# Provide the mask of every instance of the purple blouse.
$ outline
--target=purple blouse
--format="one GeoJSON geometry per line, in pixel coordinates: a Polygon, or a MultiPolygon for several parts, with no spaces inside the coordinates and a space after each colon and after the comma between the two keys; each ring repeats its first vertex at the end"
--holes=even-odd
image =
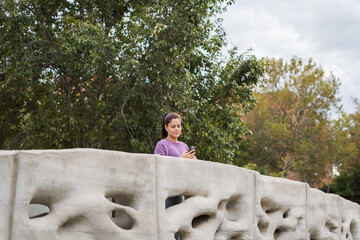
{"type": "Polygon", "coordinates": [[[182,153],[189,150],[188,146],[183,142],[179,141],[176,143],[166,138],[163,139],[157,143],[154,154],[157,154],[165,156],[180,157],[182,153]]]}

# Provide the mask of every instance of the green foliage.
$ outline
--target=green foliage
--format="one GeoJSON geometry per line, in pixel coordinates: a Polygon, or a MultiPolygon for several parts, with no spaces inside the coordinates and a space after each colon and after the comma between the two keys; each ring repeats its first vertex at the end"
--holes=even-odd
{"type": "MultiPolygon", "coordinates": [[[[354,114],[350,114],[347,120],[348,120],[346,127],[347,127],[348,133],[351,137],[351,143],[355,145],[355,154],[356,154],[354,158],[352,158],[352,161],[347,161],[348,165],[352,164],[355,165],[360,164],[360,103],[358,99],[354,99],[354,103],[356,107],[356,111],[354,114]]],[[[347,164],[342,164],[345,165],[347,164]]]]}
{"type": "Polygon", "coordinates": [[[259,167],[257,164],[249,162],[249,163],[241,167],[243,167],[243,168],[251,170],[256,171],[262,174],[266,174],[266,169],[263,167],[259,167]]]}
{"type": "Polygon", "coordinates": [[[330,118],[331,109],[339,109],[338,104],[339,100],[336,96],[339,86],[339,81],[331,74],[327,76],[322,69],[311,60],[305,61],[295,57],[288,63],[274,59],[268,60],[267,81],[262,87],[257,95],[258,106],[245,117],[250,129],[253,133],[246,141],[248,151],[243,160],[254,162],[260,166],[265,166],[269,171],[287,173],[294,173],[299,179],[315,186],[332,171],[332,165],[340,159],[341,154],[349,154],[350,149],[339,149],[337,145],[340,140],[340,136],[345,137],[340,125],[333,124],[330,118]]]}
{"type": "Polygon", "coordinates": [[[88,147],[137,152],[152,153],[156,143],[160,138],[160,129],[163,113],[174,110],[184,116],[184,127],[183,140],[189,144],[198,146],[198,158],[232,163],[239,149],[238,142],[248,130],[236,114],[248,112],[255,102],[251,92],[263,73],[263,64],[253,56],[246,54],[239,55],[232,51],[226,57],[221,54],[226,42],[220,20],[211,20],[224,10],[224,5],[234,2],[222,0],[183,1],[165,0],[120,1],[116,0],[98,1],[77,0],[73,1],[60,0],[52,1],[7,0],[0,3],[0,125],[0,146],[4,149],[59,148],[88,147]]]}
{"type": "Polygon", "coordinates": [[[350,200],[360,203],[360,166],[358,165],[351,165],[346,168],[347,169],[343,169],[340,171],[340,175],[336,177],[333,184],[332,184],[330,192],[338,194],[350,200]]]}
{"type": "Polygon", "coordinates": [[[360,203],[360,133],[360,105],[357,99],[355,99],[355,102],[357,109],[355,113],[347,115],[345,114],[338,120],[336,122],[337,129],[339,129],[337,136],[338,136],[337,148],[337,155],[339,156],[337,160],[337,168],[339,172],[339,176],[336,176],[333,182],[325,191],[329,191],[340,195],[346,198],[356,202],[360,203]]]}
{"type": "Polygon", "coordinates": [[[250,162],[250,163],[247,164],[241,167],[251,170],[256,171],[263,175],[267,175],[275,177],[284,177],[285,172],[284,171],[276,172],[271,172],[269,173],[265,166],[259,166],[255,163],[250,162]]]}

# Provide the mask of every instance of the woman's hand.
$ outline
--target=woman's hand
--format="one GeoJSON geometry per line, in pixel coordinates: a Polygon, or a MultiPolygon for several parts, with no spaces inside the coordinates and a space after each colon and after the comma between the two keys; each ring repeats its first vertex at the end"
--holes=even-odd
{"type": "Polygon", "coordinates": [[[180,157],[184,158],[193,159],[197,159],[195,155],[195,150],[193,149],[190,151],[186,151],[182,153],[180,157]]]}

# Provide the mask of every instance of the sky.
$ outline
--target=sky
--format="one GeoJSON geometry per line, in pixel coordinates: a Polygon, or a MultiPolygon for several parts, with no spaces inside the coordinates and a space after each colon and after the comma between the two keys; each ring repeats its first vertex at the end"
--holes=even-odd
{"type": "Polygon", "coordinates": [[[227,11],[220,16],[223,20],[223,26],[227,34],[228,43],[237,46],[240,52],[244,52],[252,47],[252,53],[258,57],[269,57],[282,58],[288,61],[294,56],[306,59],[311,58],[324,69],[327,74],[331,72],[341,81],[339,96],[342,100],[343,109],[347,114],[355,112],[355,108],[351,98],[360,98],[360,0],[355,0],[236,0],[235,4],[229,6],[227,11]]]}

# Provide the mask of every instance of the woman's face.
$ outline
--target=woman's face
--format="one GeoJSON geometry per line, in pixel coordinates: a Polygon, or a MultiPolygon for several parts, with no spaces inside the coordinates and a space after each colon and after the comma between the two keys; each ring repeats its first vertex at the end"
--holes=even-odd
{"type": "Polygon", "coordinates": [[[165,128],[168,133],[168,137],[175,139],[177,139],[181,134],[181,128],[182,130],[181,124],[181,120],[178,118],[174,118],[176,119],[172,119],[168,124],[169,125],[165,125],[165,128]]]}

